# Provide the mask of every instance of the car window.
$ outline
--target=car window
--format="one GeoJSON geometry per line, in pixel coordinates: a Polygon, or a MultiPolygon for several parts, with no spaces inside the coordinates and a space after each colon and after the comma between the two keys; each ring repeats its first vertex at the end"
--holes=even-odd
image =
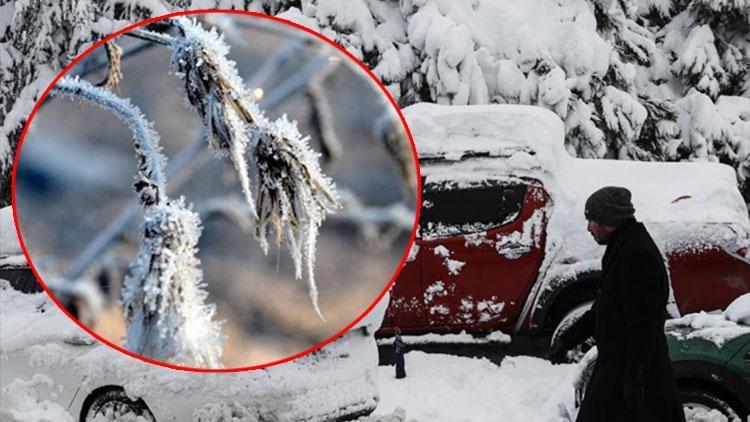
{"type": "Polygon", "coordinates": [[[428,182],[423,184],[424,188],[420,220],[420,233],[422,238],[426,239],[473,233],[489,230],[509,224],[517,219],[521,210],[526,190],[526,185],[517,181],[480,180],[480,181],[459,183],[452,181],[428,182]]]}

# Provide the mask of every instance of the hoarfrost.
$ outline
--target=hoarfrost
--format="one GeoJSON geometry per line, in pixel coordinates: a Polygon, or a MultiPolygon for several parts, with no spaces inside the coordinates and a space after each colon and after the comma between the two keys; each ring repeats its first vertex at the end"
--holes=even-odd
{"type": "Polygon", "coordinates": [[[135,185],[142,204],[149,205],[162,202],[166,194],[164,170],[166,159],[161,153],[161,148],[159,144],[159,136],[153,128],[153,124],[147,120],[139,108],[132,104],[129,99],[125,99],[118,97],[108,89],[94,86],[90,83],[77,77],[70,78],[66,76],[60,79],[51,92],[56,95],[66,96],[93,104],[112,112],[130,128],[133,134],[135,151],[138,165],[139,179],[135,185]]]}
{"type": "Polygon", "coordinates": [[[251,133],[259,130],[269,124],[258,106],[247,91],[236,69],[235,63],[227,58],[229,47],[215,29],[207,31],[197,21],[182,17],[174,20],[184,35],[174,41],[171,46],[173,53],[170,65],[171,71],[183,81],[187,101],[202,118],[212,149],[220,156],[228,156],[237,171],[244,196],[253,214],[257,216],[248,173],[248,168],[244,153],[251,140],[251,133]]]}
{"type": "Polygon", "coordinates": [[[307,274],[308,290],[315,312],[324,320],[318,301],[318,292],[314,276],[314,266],[318,231],[326,216],[341,207],[335,185],[332,180],[323,174],[319,164],[319,155],[309,147],[308,139],[300,134],[295,123],[284,116],[272,122],[268,120],[247,91],[233,61],[228,59],[229,48],[215,30],[206,31],[198,22],[180,17],[177,22],[184,34],[173,43],[172,71],[185,82],[185,90],[188,102],[202,118],[212,147],[221,155],[228,155],[238,173],[245,199],[257,221],[255,234],[264,252],[268,253],[269,244],[267,238],[271,231],[275,232],[277,248],[284,242],[289,250],[295,266],[295,278],[302,279],[304,269],[307,274]],[[245,155],[248,147],[255,161],[257,200],[253,195],[245,155]]]}
{"type": "Polygon", "coordinates": [[[52,92],[91,103],[111,111],[128,125],[133,132],[138,174],[135,189],[144,208],[144,220],[139,251],[131,267],[131,274],[124,280],[122,292],[125,318],[128,322],[126,344],[127,348],[141,355],[175,364],[203,367],[220,367],[221,352],[224,339],[221,333],[220,323],[213,321],[216,306],[204,304],[208,293],[203,289],[202,274],[196,254],[201,231],[199,216],[187,208],[183,199],[171,200],[167,197],[164,170],[166,159],[161,152],[158,135],[138,108],[126,99],[119,98],[107,89],[96,87],[81,79],[63,77],[52,92]]]}
{"type": "Polygon", "coordinates": [[[138,353],[162,361],[190,366],[216,368],[221,366],[220,360],[224,338],[221,334],[221,322],[214,321],[216,310],[215,305],[204,303],[207,297],[198,260],[195,256],[201,231],[198,215],[185,207],[183,198],[179,200],[154,206],[146,209],[142,231],[143,236],[138,254],[131,267],[131,274],[125,279],[123,289],[123,308],[128,322],[126,347],[138,353]]]}

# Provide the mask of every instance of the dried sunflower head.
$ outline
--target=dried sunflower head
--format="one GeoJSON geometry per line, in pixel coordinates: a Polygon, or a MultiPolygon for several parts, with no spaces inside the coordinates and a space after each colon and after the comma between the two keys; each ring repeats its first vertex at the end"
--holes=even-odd
{"type": "Polygon", "coordinates": [[[264,251],[268,250],[268,236],[274,231],[277,247],[285,240],[295,264],[295,277],[301,279],[303,264],[307,268],[310,293],[316,312],[321,315],[317,302],[317,289],[315,285],[313,273],[316,244],[319,228],[328,213],[333,212],[341,207],[333,181],[323,174],[318,163],[319,155],[310,149],[306,138],[302,137],[298,131],[295,123],[291,122],[285,116],[275,122],[269,131],[257,135],[253,156],[256,163],[258,189],[257,200],[258,220],[256,228],[256,235],[264,251]]]}
{"type": "Polygon", "coordinates": [[[235,63],[227,58],[229,47],[215,30],[207,31],[199,24],[186,18],[177,18],[175,22],[182,33],[182,37],[177,37],[172,46],[171,71],[183,80],[187,103],[201,116],[207,135],[209,144],[218,156],[228,156],[237,171],[244,195],[254,215],[255,211],[245,154],[252,133],[260,130],[269,124],[258,105],[246,90],[244,84],[237,71],[235,63]]]}

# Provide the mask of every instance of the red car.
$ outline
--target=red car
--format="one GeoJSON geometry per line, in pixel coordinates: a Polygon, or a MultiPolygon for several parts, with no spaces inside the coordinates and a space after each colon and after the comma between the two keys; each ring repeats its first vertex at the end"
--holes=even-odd
{"type": "Polygon", "coordinates": [[[519,334],[548,334],[559,327],[563,329],[593,301],[604,247],[595,243],[586,230],[584,202],[590,193],[605,185],[622,185],[632,190],[637,219],[644,222],[662,250],[671,277],[672,299],[667,309],[672,316],[699,311],[723,308],[740,295],[750,291],[750,260],[746,257],[750,230],[747,208],[738,190],[734,172],[729,166],[713,163],[665,163],[579,159],[571,157],[564,148],[564,125],[555,114],[537,107],[501,105],[461,106],[418,104],[404,110],[420,156],[423,196],[418,237],[407,261],[395,283],[380,336],[389,336],[396,326],[407,334],[470,332],[483,335],[496,330],[519,334]]]}

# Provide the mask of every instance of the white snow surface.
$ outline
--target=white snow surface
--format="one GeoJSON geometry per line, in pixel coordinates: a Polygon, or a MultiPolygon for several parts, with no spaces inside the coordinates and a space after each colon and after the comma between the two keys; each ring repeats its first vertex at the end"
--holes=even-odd
{"type": "Polygon", "coordinates": [[[28,380],[16,379],[0,391],[0,403],[4,404],[0,408],[0,420],[4,421],[33,422],[73,422],[74,418],[62,405],[54,401],[39,398],[37,389],[41,387],[51,388],[53,384],[51,379],[42,374],[36,374],[28,380]]]}
{"type": "MultiPolygon", "coordinates": [[[[178,420],[191,420],[199,412],[222,411],[228,402],[251,410],[254,417],[274,415],[282,420],[319,420],[336,419],[342,409],[354,410],[368,406],[375,406],[377,398],[377,349],[372,334],[382,319],[384,307],[376,307],[372,317],[361,321],[358,326],[367,328],[369,335],[364,335],[361,330],[351,330],[340,339],[314,353],[284,364],[262,370],[221,374],[203,374],[172,370],[136,360],[100,344],[84,347],[65,344],[62,340],[80,338],[89,339],[88,335],[60,312],[45,293],[23,294],[10,288],[7,281],[0,279],[0,362],[5,372],[8,360],[30,367],[28,378],[19,379],[15,388],[23,387],[28,382],[47,383],[45,375],[34,378],[35,374],[45,374],[64,369],[85,380],[82,385],[82,398],[96,387],[112,384],[121,385],[129,396],[148,398],[147,402],[159,419],[173,414],[178,420]]],[[[0,402],[0,415],[16,412],[49,412],[60,410],[47,401],[26,394],[23,402],[0,402]]],[[[18,419],[32,421],[45,420],[41,417],[27,416],[18,419]]],[[[46,420],[65,421],[70,419],[50,417],[46,420]]],[[[62,385],[52,385],[49,390],[57,391],[62,385]]]]}
{"type": "Polygon", "coordinates": [[[70,338],[81,335],[83,331],[62,314],[49,299],[46,293],[34,294],[21,294],[12,289],[7,280],[0,280],[0,355],[13,352],[30,346],[47,342],[53,339],[70,338]]]}
{"type": "MultiPolygon", "coordinates": [[[[420,335],[402,335],[401,337],[405,344],[411,345],[424,344],[476,344],[499,343],[509,343],[511,340],[511,336],[498,330],[491,333],[483,337],[475,337],[470,334],[463,331],[457,334],[436,334],[432,333],[420,335]]],[[[393,344],[395,337],[389,337],[376,340],[378,345],[386,345],[393,344]]]]}
{"type": "Polygon", "coordinates": [[[12,207],[8,206],[0,209],[0,257],[5,257],[13,255],[22,255],[22,252],[15,228],[13,216],[12,207]]]}
{"type": "Polygon", "coordinates": [[[739,324],[750,326],[750,292],[740,296],[731,303],[725,310],[723,314],[726,319],[739,324]]]}
{"type": "Polygon", "coordinates": [[[508,357],[498,366],[483,358],[470,358],[413,351],[405,355],[407,378],[396,380],[393,366],[380,367],[381,401],[374,414],[390,413],[397,407],[403,408],[408,417],[421,421],[455,422],[500,420],[510,422],[519,421],[556,421],[565,420],[566,409],[572,407],[574,396],[573,380],[578,372],[576,365],[552,365],[546,360],[526,356],[508,357]]]}
{"type": "MultiPolygon", "coordinates": [[[[449,160],[458,160],[469,152],[482,153],[502,158],[492,163],[499,172],[504,171],[519,176],[535,177],[544,182],[548,192],[559,205],[566,205],[583,218],[583,205],[590,194],[600,187],[608,185],[623,185],[631,190],[637,217],[646,222],[716,222],[741,224],[746,231],[750,231],[746,207],[736,186],[735,174],[729,166],[713,163],[659,163],[596,159],[578,159],[570,156],[564,148],[564,125],[554,113],[540,107],[517,105],[448,106],[420,103],[403,109],[414,139],[420,158],[440,157],[449,160]],[[690,197],[673,203],[678,197],[690,197]]],[[[475,171],[483,169],[478,161],[472,163],[475,171]]],[[[454,174],[464,180],[470,176],[462,174],[454,174]]]]}

